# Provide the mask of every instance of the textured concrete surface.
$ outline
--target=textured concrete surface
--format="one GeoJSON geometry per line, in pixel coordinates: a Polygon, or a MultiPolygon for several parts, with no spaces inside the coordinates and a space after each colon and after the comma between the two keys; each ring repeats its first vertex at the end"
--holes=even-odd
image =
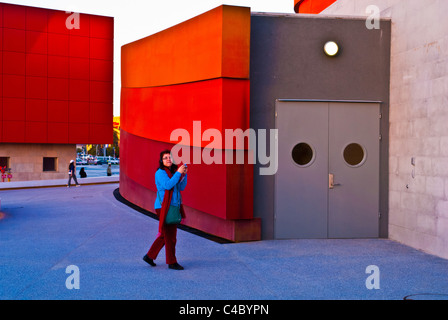
{"type": "Polygon", "coordinates": [[[392,22],[390,96],[389,175],[389,234],[390,238],[448,259],[448,125],[447,99],[448,93],[448,22],[445,15],[448,9],[448,1],[429,0],[425,1],[415,0],[339,0],[322,13],[325,15],[372,16],[372,5],[376,6],[381,18],[390,18],[392,22]]]}
{"type": "Polygon", "coordinates": [[[385,240],[300,240],[266,241],[232,244],[220,244],[182,230],[178,230],[177,259],[186,269],[178,272],[167,268],[163,249],[156,262],[158,266],[153,268],[141,260],[157,234],[158,222],[116,200],[112,193],[119,184],[101,184],[75,188],[57,187],[0,191],[1,204],[0,225],[0,300],[45,299],[103,299],[234,300],[365,299],[389,299],[400,300],[411,294],[432,294],[428,296],[421,295],[415,298],[448,299],[448,261],[416,250],[393,241],[385,240]],[[368,290],[365,280],[378,274],[376,283],[380,288],[368,290]],[[376,274],[366,273],[366,268],[372,265],[379,267],[376,274]],[[74,276],[79,275],[79,288],[67,289],[76,284],[74,276]],[[79,273],[66,268],[75,265],[79,273]]]}

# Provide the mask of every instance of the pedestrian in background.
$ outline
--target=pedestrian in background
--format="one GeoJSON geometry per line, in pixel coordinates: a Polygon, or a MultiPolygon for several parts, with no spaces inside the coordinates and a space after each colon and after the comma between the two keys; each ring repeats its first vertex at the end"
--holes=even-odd
{"type": "Polygon", "coordinates": [[[76,185],[76,187],[78,187],[80,186],[78,182],[77,183],[76,172],[74,160],[71,160],[69,166],[68,170],[69,168],[68,175],[69,173],[68,186],[66,187],[70,187],[71,185],[71,179],[73,178],[74,181],[76,185]]]}
{"type": "Polygon", "coordinates": [[[111,165],[109,162],[107,169],[107,176],[111,176],[112,174],[111,165]]]}
{"type": "Polygon", "coordinates": [[[83,166],[80,170],[79,175],[80,173],[80,178],[86,178],[87,176],[87,172],[86,174],[85,169],[83,166]]]}

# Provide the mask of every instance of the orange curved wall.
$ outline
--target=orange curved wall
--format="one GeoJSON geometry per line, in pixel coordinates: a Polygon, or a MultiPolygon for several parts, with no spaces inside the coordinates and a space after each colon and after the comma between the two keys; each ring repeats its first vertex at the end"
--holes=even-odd
{"type": "Polygon", "coordinates": [[[316,14],[320,13],[335,2],[338,0],[294,0],[294,9],[296,13],[301,13],[316,14]]]}
{"type": "Polygon", "coordinates": [[[221,6],[206,13],[153,35],[126,45],[122,47],[122,87],[129,88],[136,88],[162,86],[219,78],[249,79],[250,27],[250,9],[246,8],[227,6],[221,6]]]}
{"type": "MultiPolygon", "coordinates": [[[[121,131],[120,144],[120,193],[128,200],[150,211],[154,211],[155,189],[154,175],[158,165],[159,152],[172,148],[178,141],[170,141],[170,135],[174,129],[185,129],[191,137],[184,145],[190,150],[190,159],[193,160],[193,153],[204,151],[210,141],[193,141],[193,121],[201,121],[201,134],[208,129],[216,129],[221,133],[223,149],[225,145],[224,133],[226,129],[248,129],[250,125],[250,82],[249,77],[250,55],[250,8],[223,5],[175,26],[122,47],[121,131]]],[[[208,164],[189,161],[189,185],[183,193],[183,200],[187,215],[186,224],[212,234],[235,241],[261,239],[260,220],[253,218],[253,164],[208,164]]],[[[248,154],[247,143],[240,152],[248,154]]]]}

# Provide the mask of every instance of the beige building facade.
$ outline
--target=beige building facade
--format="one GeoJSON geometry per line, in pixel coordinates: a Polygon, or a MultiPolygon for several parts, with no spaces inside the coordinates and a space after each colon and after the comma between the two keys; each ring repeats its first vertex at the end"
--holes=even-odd
{"type": "MultiPolygon", "coordinates": [[[[0,146],[0,160],[3,166],[11,169],[12,176],[11,181],[47,180],[68,178],[68,167],[71,160],[76,160],[76,144],[24,144],[2,143],[0,146]]],[[[6,178],[5,182],[0,183],[8,183],[6,178]]]]}
{"type": "Polygon", "coordinates": [[[392,23],[390,96],[390,139],[389,162],[389,238],[422,250],[448,259],[448,31],[448,20],[446,16],[448,9],[448,0],[339,0],[321,13],[325,15],[366,16],[366,25],[372,26],[378,13],[380,18],[390,18],[392,23]]]}

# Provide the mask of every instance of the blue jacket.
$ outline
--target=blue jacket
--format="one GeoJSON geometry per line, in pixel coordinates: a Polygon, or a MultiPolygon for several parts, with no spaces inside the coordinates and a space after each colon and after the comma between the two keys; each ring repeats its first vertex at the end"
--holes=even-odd
{"type": "Polygon", "coordinates": [[[181,202],[181,199],[179,191],[183,191],[187,184],[187,175],[180,181],[182,174],[177,172],[171,176],[173,177],[170,179],[165,171],[161,169],[158,169],[155,174],[155,181],[157,189],[157,197],[154,204],[154,209],[161,209],[161,202],[164,200],[165,190],[170,190],[174,187],[173,195],[171,201],[171,205],[179,206],[181,202]]]}

